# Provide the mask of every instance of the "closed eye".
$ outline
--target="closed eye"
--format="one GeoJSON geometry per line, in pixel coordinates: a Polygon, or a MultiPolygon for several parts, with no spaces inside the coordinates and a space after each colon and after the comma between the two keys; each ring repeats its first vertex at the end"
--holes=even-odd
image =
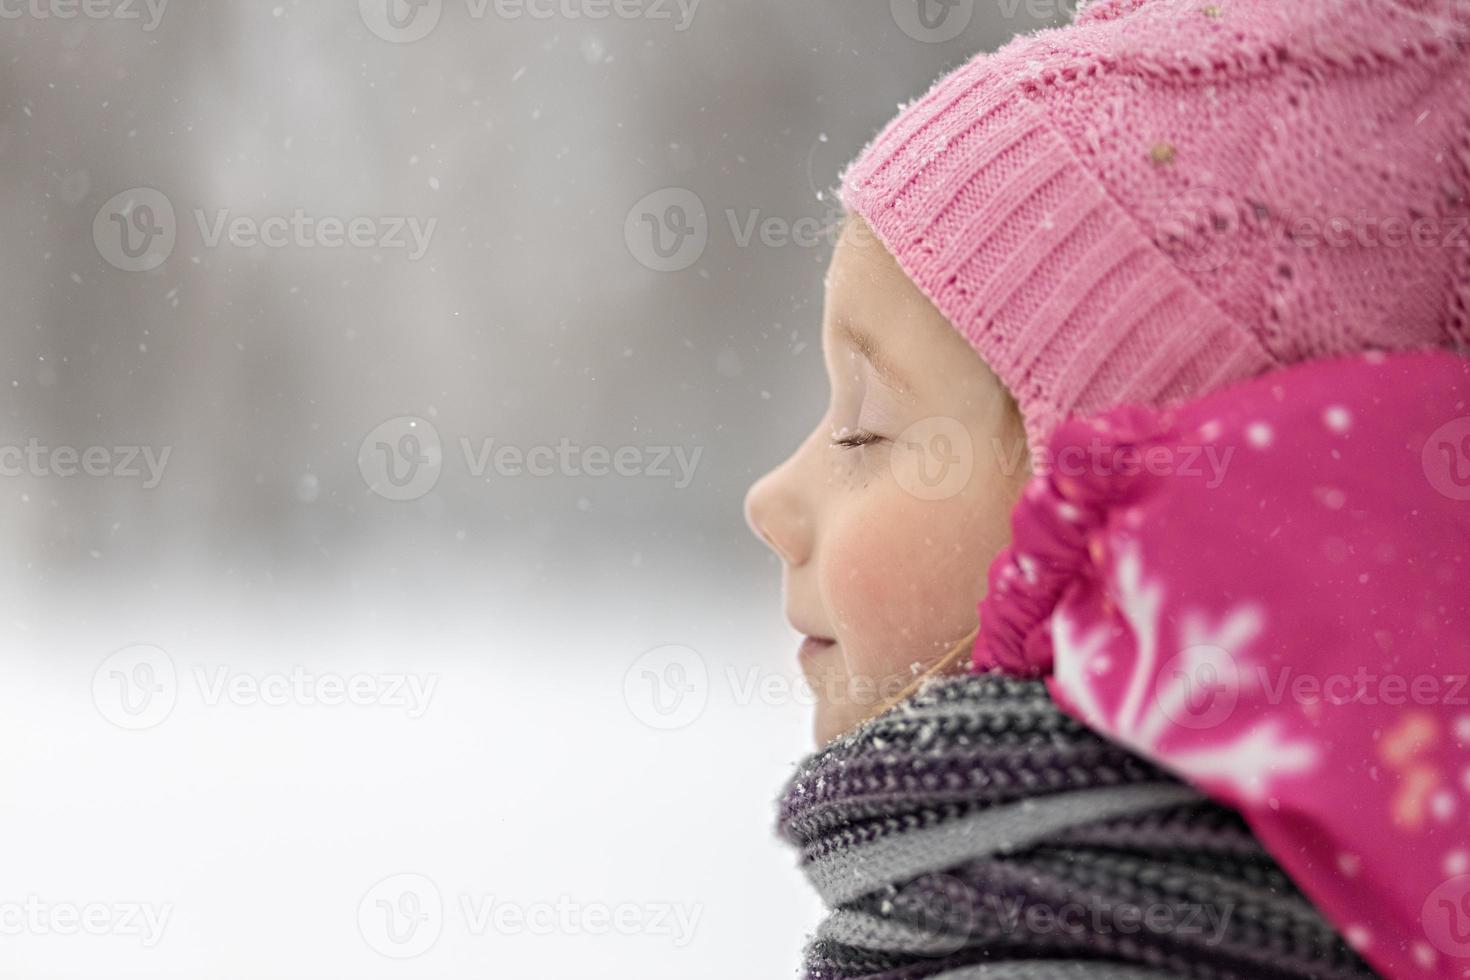
{"type": "Polygon", "coordinates": [[[864,430],[850,430],[845,435],[832,438],[832,446],[842,448],[857,448],[881,441],[886,437],[864,430]]]}

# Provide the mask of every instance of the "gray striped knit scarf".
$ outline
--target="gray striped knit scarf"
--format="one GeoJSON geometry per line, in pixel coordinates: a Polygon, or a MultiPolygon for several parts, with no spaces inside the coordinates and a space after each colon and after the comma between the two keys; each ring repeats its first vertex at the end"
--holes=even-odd
{"type": "Polygon", "coordinates": [[[808,945],[804,975],[811,980],[943,978],[947,980],[1166,980],[1183,977],[1222,980],[1369,978],[1374,976],[1271,859],[1238,816],[1074,722],[1054,705],[1041,682],[968,674],[932,682],[918,694],[803,761],[779,801],[778,832],[799,849],[802,869],[832,910],[808,945]]]}

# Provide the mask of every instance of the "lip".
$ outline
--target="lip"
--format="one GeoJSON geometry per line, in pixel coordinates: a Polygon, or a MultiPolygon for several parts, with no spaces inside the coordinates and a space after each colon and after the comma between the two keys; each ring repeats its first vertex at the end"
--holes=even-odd
{"type": "Polygon", "coordinates": [[[798,657],[808,657],[821,652],[835,645],[835,640],[817,637],[804,636],[798,651],[798,657]]]}

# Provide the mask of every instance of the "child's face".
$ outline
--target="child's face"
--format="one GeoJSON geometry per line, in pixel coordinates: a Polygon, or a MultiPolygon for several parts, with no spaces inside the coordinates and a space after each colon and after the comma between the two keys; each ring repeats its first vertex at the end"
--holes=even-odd
{"type": "Polygon", "coordinates": [[[979,356],[910,280],[860,218],[850,217],[834,253],[826,283],[822,346],[832,394],[827,413],[791,456],[752,486],[746,498],[746,518],[754,530],[783,560],[783,588],[789,622],[807,637],[797,656],[816,697],[815,735],[819,746],[880,711],[916,677],[974,629],[988,565],[1009,540],[1009,514],[1028,476],[1024,431],[1013,400],[979,356]]]}

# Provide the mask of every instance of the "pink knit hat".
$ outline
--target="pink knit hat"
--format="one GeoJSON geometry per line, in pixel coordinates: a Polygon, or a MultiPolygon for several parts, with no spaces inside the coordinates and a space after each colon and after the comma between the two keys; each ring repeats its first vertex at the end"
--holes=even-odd
{"type": "Polygon", "coordinates": [[[1090,414],[1127,402],[1155,405],[1180,400],[1283,365],[1350,351],[1464,346],[1470,334],[1470,0],[1093,0],[1069,26],[1021,36],[947,75],[889,124],[843,175],[842,202],[866,220],[912,279],[965,336],[1017,398],[1033,446],[1070,414],[1090,414]]]}

